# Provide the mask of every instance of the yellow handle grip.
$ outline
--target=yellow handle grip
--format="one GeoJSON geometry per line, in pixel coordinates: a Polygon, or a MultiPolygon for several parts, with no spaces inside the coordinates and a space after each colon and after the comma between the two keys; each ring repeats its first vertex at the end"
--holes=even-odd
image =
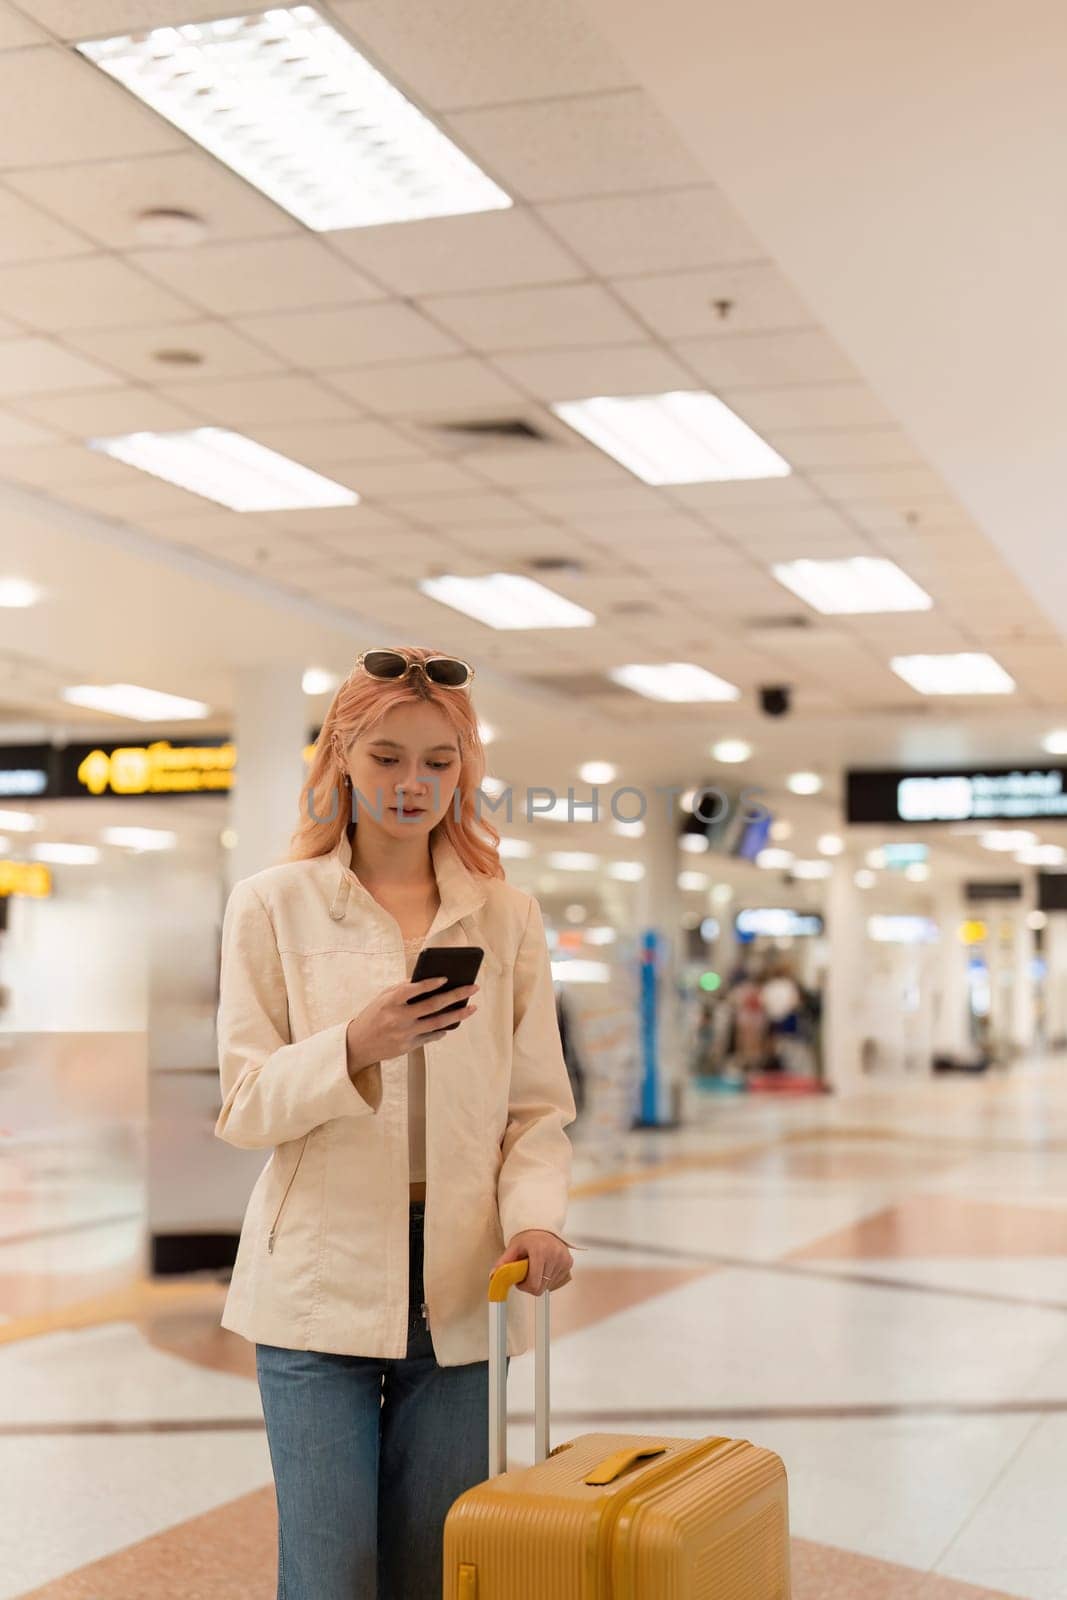
{"type": "Polygon", "coordinates": [[[490,1277],[488,1296],[490,1302],[506,1301],[510,1289],[525,1279],[529,1268],[529,1260],[524,1258],[497,1268],[490,1277]]]}
{"type": "Polygon", "coordinates": [[[621,1450],[607,1457],[592,1470],[583,1480],[585,1484],[597,1486],[609,1484],[636,1462],[641,1459],[665,1453],[667,1447],[641,1446],[621,1450]]]}

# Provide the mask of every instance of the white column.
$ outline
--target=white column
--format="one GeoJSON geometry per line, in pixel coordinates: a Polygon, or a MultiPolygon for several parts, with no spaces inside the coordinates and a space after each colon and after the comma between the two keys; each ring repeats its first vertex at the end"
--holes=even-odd
{"type": "Polygon", "coordinates": [[[943,886],[937,898],[936,914],[940,935],[937,953],[933,1018],[933,1046],[936,1053],[956,1054],[965,1050],[969,1041],[967,969],[968,952],[959,935],[961,924],[967,918],[960,883],[950,883],[943,886]]]}
{"type": "Polygon", "coordinates": [[[1047,1042],[1053,1049],[1067,1044],[1067,913],[1049,912],[1044,934],[1044,948],[1047,964],[1046,988],[1047,1002],[1047,1042]]]}
{"type": "Polygon", "coordinates": [[[863,973],[866,941],[865,908],[861,893],[854,884],[855,862],[843,855],[834,861],[826,902],[828,961],[824,999],[824,1070],[829,1085],[838,1093],[847,1093],[863,1086],[861,1055],[863,1016],[863,973]]]}
{"type": "Polygon", "coordinates": [[[228,876],[231,884],[285,858],[292,832],[298,824],[305,771],[302,752],[308,736],[307,702],[301,686],[302,671],[293,665],[270,663],[240,669],[234,676],[234,735],[237,747],[236,779],[231,799],[230,824],[237,836],[235,848],[228,853],[228,876]]]}
{"type": "MultiPolygon", "coordinates": [[[[681,903],[677,882],[679,863],[677,798],[650,787],[644,821],[646,830],[641,842],[645,874],[639,885],[636,899],[638,935],[653,927],[661,937],[661,963],[657,986],[657,1052],[659,1085],[656,1120],[672,1121],[684,1080],[683,1035],[676,990],[680,965],[679,955],[681,903]]],[[[706,857],[686,856],[686,863],[701,871],[706,857]]]]}
{"type": "Polygon", "coordinates": [[[1028,1051],[1033,1048],[1035,1040],[1035,988],[1032,967],[1035,949],[1034,933],[1027,923],[1027,917],[1036,905],[1036,882],[1031,872],[1024,879],[1022,900],[1013,903],[1011,908],[1015,919],[1014,964],[1014,976],[1010,1030],[1012,1042],[1021,1050],[1028,1051]]]}

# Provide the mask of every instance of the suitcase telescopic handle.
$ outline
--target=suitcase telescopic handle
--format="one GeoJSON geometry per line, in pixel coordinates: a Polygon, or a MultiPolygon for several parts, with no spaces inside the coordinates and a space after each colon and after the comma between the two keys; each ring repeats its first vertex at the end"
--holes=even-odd
{"type": "MultiPolygon", "coordinates": [[[[507,1296],[514,1286],[525,1279],[529,1265],[527,1258],[498,1267],[490,1278],[488,1294],[489,1316],[489,1476],[495,1476],[507,1470],[507,1296]]],[[[549,1455],[549,1379],[550,1293],[546,1291],[536,1297],[535,1322],[535,1462],[539,1464],[549,1455]]]]}

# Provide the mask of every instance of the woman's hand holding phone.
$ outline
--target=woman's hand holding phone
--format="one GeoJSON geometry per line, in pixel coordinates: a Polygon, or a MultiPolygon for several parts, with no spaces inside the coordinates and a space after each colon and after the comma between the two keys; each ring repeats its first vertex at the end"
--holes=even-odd
{"type": "Polygon", "coordinates": [[[470,1003],[457,1009],[457,1002],[465,1001],[481,987],[474,984],[449,989],[447,998],[436,993],[448,980],[444,975],[395,985],[383,991],[349,1022],[346,1037],[349,1076],[389,1058],[400,1056],[430,1041],[442,1038],[448,1030],[435,1026],[435,1019],[447,1010],[449,1023],[460,1022],[478,1008],[470,1003]]]}

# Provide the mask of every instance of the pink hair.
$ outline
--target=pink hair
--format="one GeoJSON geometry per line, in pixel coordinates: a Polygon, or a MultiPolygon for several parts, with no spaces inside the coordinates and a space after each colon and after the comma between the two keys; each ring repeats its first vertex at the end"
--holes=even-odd
{"type": "MultiPolygon", "coordinates": [[[[395,706],[428,702],[442,711],[456,734],[460,749],[460,778],[446,815],[434,827],[450,841],[464,866],[475,875],[498,878],[506,876],[498,855],[499,834],[489,821],[475,814],[475,797],[485,773],[485,753],[469,691],[438,686],[418,671],[396,681],[380,680],[355,667],[336,692],[326,713],[301,795],[300,820],[291,838],[288,861],[307,859],[330,853],[338,844],[350,818],[350,791],[344,780],[346,751],[352,739],[368,732],[395,706]]],[[[423,661],[441,652],[403,645],[397,649],[409,660],[423,661]]]]}

